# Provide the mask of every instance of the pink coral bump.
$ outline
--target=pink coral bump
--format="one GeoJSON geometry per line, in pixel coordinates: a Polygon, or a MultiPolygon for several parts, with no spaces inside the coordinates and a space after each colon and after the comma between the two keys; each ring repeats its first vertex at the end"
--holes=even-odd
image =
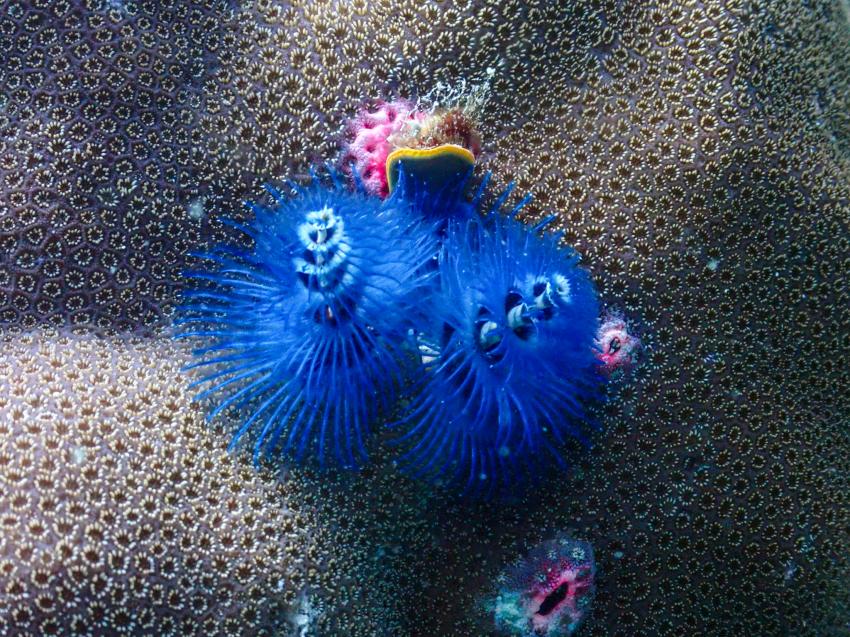
{"type": "Polygon", "coordinates": [[[386,169],[386,161],[393,148],[389,138],[399,134],[406,125],[422,121],[426,114],[416,110],[412,103],[404,99],[397,99],[389,102],[381,101],[372,109],[363,109],[350,124],[350,133],[351,139],[346,146],[343,157],[344,170],[350,170],[352,165],[368,193],[382,197],[387,197],[389,190],[386,169]]]}

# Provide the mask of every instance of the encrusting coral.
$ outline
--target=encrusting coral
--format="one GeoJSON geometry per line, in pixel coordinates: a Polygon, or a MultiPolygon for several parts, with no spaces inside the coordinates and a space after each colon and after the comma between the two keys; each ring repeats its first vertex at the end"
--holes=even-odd
{"type": "Polygon", "coordinates": [[[189,353],[164,340],[101,340],[92,336],[61,334],[50,330],[2,339],[0,355],[0,549],[0,635],[21,637],[31,635],[271,635],[275,626],[283,629],[320,563],[315,540],[321,536],[312,517],[296,509],[286,486],[226,453],[226,440],[208,428],[197,409],[192,409],[180,369],[189,353]]]}
{"type": "Polygon", "coordinates": [[[5,334],[0,342],[0,608],[0,637],[36,637],[72,635],[253,635],[342,634],[361,637],[379,634],[406,634],[404,600],[394,593],[414,585],[415,575],[403,568],[404,557],[397,543],[421,552],[428,540],[424,507],[428,501],[420,486],[408,482],[387,462],[376,462],[361,474],[320,472],[304,467],[279,475],[227,452],[227,434],[204,423],[202,410],[193,406],[183,366],[192,361],[189,349],[167,338],[143,339],[102,338],[47,329],[19,336],[5,334]]]}
{"type": "Polygon", "coordinates": [[[227,42],[226,25],[230,13],[225,2],[95,2],[39,0],[23,2],[8,0],[0,3],[0,261],[0,322],[5,325],[88,324],[102,328],[139,329],[159,321],[173,299],[174,280],[185,251],[205,234],[203,185],[194,167],[200,160],[199,110],[206,82],[210,80],[227,42]]]}
{"type": "MultiPolygon", "coordinates": [[[[3,323],[10,326],[81,319],[120,329],[141,327],[168,315],[183,250],[223,233],[213,216],[230,213],[271,178],[299,175],[316,159],[335,160],[344,123],[370,99],[423,96],[437,84],[490,79],[490,99],[480,121],[482,167],[535,196],[523,214],[532,222],[556,210],[558,227],[583,256],[606,303],[638,323],[645,352],[630,384],[615,387],[601,421],[606,434],[575,470],[513,506],[431,503],[420,522],[399,521],[394,561],[398,587],[371,586],[382,571],[364,569],[359,591],[387,591],[387,623],[414,635],[468,635],[475,598],[508,561],[561,528],[592,543],[600,573],[593,615],[581,629],[585,635],[839,635],[846,632],[850,505],[847,381],[841,363],[850,355],[847,272],[850,162],[850,58],[846,2],[787,0],[625,3],[610,1],[259,2],[252,3],[6,3],[0,13],[2,112],[0,151],[3,323]],[[128,118],[108,78],[156,82],[128,118]],[[39,162],[55,157],[52,170],[38,170],[39,162]]],[[[393,535],[371,502],[403,497],[410,483],[383,479],[356,512],[364,533],[348,532],[364,555],[393,535]]],[[[367,606],[338,604],[341,625],[357,626],[367,606]]],[[[320,479],[314,493],[330,493],[320,479]]]]}

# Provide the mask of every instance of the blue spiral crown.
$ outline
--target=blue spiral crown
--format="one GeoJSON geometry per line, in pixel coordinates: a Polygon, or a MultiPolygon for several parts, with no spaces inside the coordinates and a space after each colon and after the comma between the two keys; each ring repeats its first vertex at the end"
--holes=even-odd
{"type": "Polygon", "coordinates": [[[438,270],[429,302],[429,325],[419,333],[419,345],[427,371],[410,400],[409,410],[397,425],[406,430],[399,441],[407,447],[402,460],[414,474],[461,483],[467,492],[512,488],[521,476],[550,460],[563,464],[560,450],[569,438],[586,442],[587,417],[583,405],[599,396],[599,378],[594,369],[594,340],[599,310],[593,285],[574,252],[559,245],[559,236],[526,226],[514,218],[524,201],[507,216],[500,214],[503,196],[490,214],[449,223],[441,248],[438,270]]]}
{"type": "Polygon", "coordinates": [[[419,313],[418,301],[433,274],[432,261],[436,252],[435,233],[420,226],[400,194],[384,201],[345,189],[332,172],[330,188],[315,181],[306,189],[291,183],[298,196],[290,199],[268,186],[274,205],[248,204],[255,215],[250,223],[225,222],[249,237],[254,247],[224,246],[198,256],[212,267],[185,273],[198,286],[185,292],[179,325],[192,325],[179,336],[212,339],[212,343],[193,352],[203,359],[191,366],[210,370],[193,385],[208,385],[196,399],[220,395],[220,400],[207,417],[211,419],[230,407],[241,407],[246,415],[233,440],[234,445],[251,432],[255,459],[278,448],[301,458],[311,447],[322,464],[331,448],[340,465],[354,467],[366,458],[364,436],[379,410],[392,406],[404,363],[411,358],[404,351],[410,325],[419,313]]]}

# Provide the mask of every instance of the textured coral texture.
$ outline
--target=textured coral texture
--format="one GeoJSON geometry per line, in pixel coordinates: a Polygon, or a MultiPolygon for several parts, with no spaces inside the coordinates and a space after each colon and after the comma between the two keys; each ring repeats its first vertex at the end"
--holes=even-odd
{"type": "MultiPolygon", "coordinates": [[[[595,607],[581,635],[847,635],[850,538],[848,399],[850,205],[850,11],[845,0],[474,1],[114,2],[5,2],[0,11],[0,318],[8,329],[69,322],[125,331],[150,329],[169,318],[183,253],[223,234],[217,221],[271,178],[302,176],[313,160],[336,160],[347,120],[373,99],[423,96],[437,84],[490,81],[490,98],[481,116],[482,167],[536,195],[527,219],[555,211],[567,242],[581,251],[607,306],[636,324],[644,345],[643,361],[627,383],[613,384],[594,451],[578,456],[572,472],[545,480],[520,502],[471,503],[423,493],[385,463],[352,477],[291,472],[280,479],[314,515],[325,558],[352,577],[308,576],[321,598],[314,623],[328,634],[487,635],[478,599],[506,564],[559,530],[593,543],[599,570],[595,607]]],[[[83,577],[87,596],[45,596],[61,621],[103,608],[99,626],[126,604],[101,596],[91,569],[83,577]]],[[[158,374],[180,356],[162,340],[133,345],[151,360],[125,378],[140,396],[163,384],[158,374]]],[[[120,432],[140,427],[64,388],[73,422],[120,432]]],[[[35,344],[3,350],[16,390],[30,396],[41,384],[26,374],[35,344]]],[[[39,577],[18,580],[14,607],[41,619],[39,577]]],[[[19,530],[2,570],[31,569],[27,545],[47,546],[19,530]]],[[[209,571],[208,605],[245,556],[237,551],[209,571]]],[[[184,436],[183,405],[141,438],[184,436]]],[[[247,586],[260,597],[224,595],[218,604],[261,608],[275,588],[247,586]]],[[[5,415],[3,445],[15,449],[10,432],[57,425],[5,415]]],[[[163,556],[183,555],[182,540],[197,542],[197,535],[176,533],[162,538],[163,556]]],[[[2,472],[31,476],[26,452],[15,450],[2,472]]],[[[68,550],[80,557],[90,541],[83,532],[68,535],[68,550]]],[[[80,513],[121,516],[121,505],[105,501],[80,513]]],[[[107,378],[86,384],[100,396],[124,389],[107,378]]],[[[73,455],[69,434],[56,434],[41,441],[73,455]]],[[[119,577],[149,582],[144,566],[130,563],[119,577]]],[[[105,490],[81,479],[77,493],[96,500],[105,490]]],[[[152,468],[120,474],[139,482],[164,475],[152,468]]],[[[309,596],[298,602],[305,632],[312,625],[309,596]]],[[[120,357],[122,346],[85,341],[96,351],[120,357]]],[[[25,410],[26,399],[5,393],[8,408],[25,410]]],[[[293,569],[296,562],[280,556],[265,568],[293,569]]],[[[278,516],[281,497],[255,514],[278,516]]],[[[182,437],[169,445],[170,455],[187,454],[182,437]]],[[[207,476],[231,466],[217,454],[207,476]]],[[[178,623],[204,613],[162,613],[178,623]]],[[[70,353],[54,374],[74,370],[70,353]]],[[[243,489],[262,480],[242,472],[243,489]]],[[[35,453],[36,465],[60,454],[35,453]]],[[[206,634],[200,619],[187,632],[206,634]]]]}
{"type": "Polygon", "coordinates": [[[314,523],[291,507],[287,487],[226,454],[226,440],[207,429],[197,409],[191,409],[179,373],[187,355],[166,341],[127,341],[41,332],[3,339],[0,357],[0,549],[0,635],[272,635],[271,626],[286,626],[310,573],[317,566],[314,523]]]}

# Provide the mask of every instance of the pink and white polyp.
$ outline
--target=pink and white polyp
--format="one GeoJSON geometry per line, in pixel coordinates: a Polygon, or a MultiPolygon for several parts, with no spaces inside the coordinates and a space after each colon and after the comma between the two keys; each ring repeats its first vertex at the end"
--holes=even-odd
{"type": "Polygon", "coordinates": [[[371,110],[363,110],[350,124],[351,141],[347,144],[343,157],[344,170],[348,171],[353,163],[354,169],[370,194],[386,197],[389,192],[386,170],[387,157],[392,151],[392,146],[389,140],[391,136],[400,133],[405,126],[420,123],[427,117],[426,113],[416,110],[413,104],[407,100],[399,99],[389,102],[380,102],[371,110]]]}
{"type": "Polygon", "coordinates": [[[619,370],[628,370],[636,363],[641,347],[641,340],[630,332],[627,322],[620,316],[616,314],[608,314],[603,320],[597,333],[596,344],[600,370],[608,376],[619,370]]]}
{"type": "Polygon", "coordinates": [[[586,609],[579,607],[579,603],[591,590],[593,586],[592,571],[588,566],[566,562],[553,567],[545,585],[538,588],[535,595],[530,598],[527,609],[534,632],[541,635],[555,634],[550,629],[555,622],[564,624],[564,619],[569,618],[565,625],[577,625],[584,617],[586,609]]]}
{"type": "Polygon", "coordinates": [[[574,633],[589,613],[595,591],[595,563],[591,545],[565,536],[560,536],[538,546],[499,577],[500,587],[494,600],[490,605],[498,634],[522,637],[536,636],[545,637],[568,637],[574,633]]]}

